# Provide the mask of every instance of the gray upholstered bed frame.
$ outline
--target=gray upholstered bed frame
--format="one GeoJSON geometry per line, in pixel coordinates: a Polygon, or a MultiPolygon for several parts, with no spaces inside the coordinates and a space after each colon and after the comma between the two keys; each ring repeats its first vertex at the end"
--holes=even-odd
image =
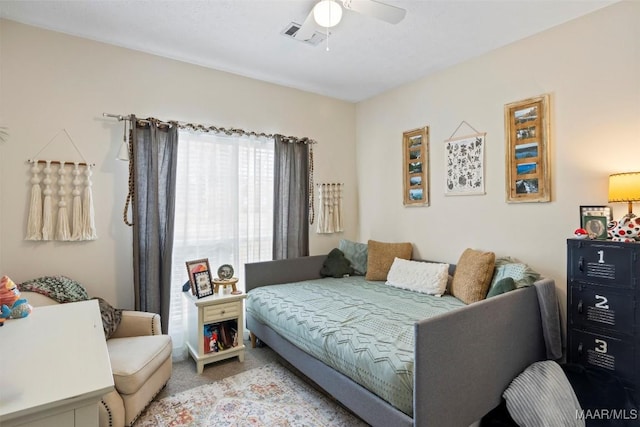
{"type": "MultiPolygon", "coordinates": [[[[272,330],[269,326],[258,321],[248,313],[246,317],[247,329],[344,405],[373,426],[403,426],[468,427],[500,403],[502,393],[513,379],[533,362],[546,359],[546,353],[537,294],[535,287],[528,287],[487,299],[444,314],[417,322],[415,326],[414,394],[414,419],[408,416],[345,376],[296,347],[272,330]]],[[[246,291],[262,286],[320,278],[319,273],[326,255],[245,264],[246,291]]],[[[552,279],[542,279],[534,286],[556,287],[552,279]]]]}

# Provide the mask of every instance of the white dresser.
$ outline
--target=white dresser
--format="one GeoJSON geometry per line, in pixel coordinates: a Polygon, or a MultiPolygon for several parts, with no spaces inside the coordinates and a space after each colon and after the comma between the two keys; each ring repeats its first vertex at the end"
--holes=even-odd
{"type": "Polygon", "coordinates": [[[51,426],[98,427],[98,403],[103,395],[113,390],[114,384],[97,299],[80,302],[38,307],[26,318],[7,320],[0,330],[0,427],[19,426],[40,427],[51,426]]]}

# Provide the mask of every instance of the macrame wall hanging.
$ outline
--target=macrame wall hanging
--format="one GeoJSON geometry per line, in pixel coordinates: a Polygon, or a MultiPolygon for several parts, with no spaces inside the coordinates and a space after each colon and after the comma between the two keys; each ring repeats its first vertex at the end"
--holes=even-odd
{"type": "Polygon", "coordinates": [[[29,160],[31,176],[31,196],[27,223],[26,240],[47,241],[51,240],[64,241],[80,241],[97,239],[95,225],[91,177],[94,164],[90,164],[86,161],[66,130],[62,128],[33,158],[29,160]],[[83,161],[40,160],[37,156],[63,132],[83,161]],[[67,208],[69,194],[72,200],[71,211],[71,219],[67,208]]]}
{"type": "Polygon", "coordinates": [[[317,223],[317,233],[322,234],[337,233],[343,231],[343,198],[344,184],[340,183],[317,183],[319,208],[317,223]]]}

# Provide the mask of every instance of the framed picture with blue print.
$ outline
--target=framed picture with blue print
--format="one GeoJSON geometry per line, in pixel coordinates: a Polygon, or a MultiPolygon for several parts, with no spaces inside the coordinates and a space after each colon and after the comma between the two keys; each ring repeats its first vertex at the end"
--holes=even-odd
{"type": "Polygon", "coordinates": [[[549,149],[549,141],[551,133],[549,107],[550,98],[549,93],[539,96],[508,104],[504,106],[506,146],[506,201],[510,203],[531,202],[551,202],[551,175],[549,149]]]}
{"type": "Polygon", "coordinates": [[[402,141],[403,147],[403,204],[406,206],[429,206],[429,177],[428,173],[429,163],[429,131],[428,127],[424,127],[404,132],[402,141]]]}

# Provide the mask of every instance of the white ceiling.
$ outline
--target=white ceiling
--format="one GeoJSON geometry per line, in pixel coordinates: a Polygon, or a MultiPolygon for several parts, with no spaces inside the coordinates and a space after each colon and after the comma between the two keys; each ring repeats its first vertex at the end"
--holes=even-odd
{"type": "Polygon", "coordinates": [[[383,0],[387,3],[407,10],[405,20],[394,25],[346,10],[342,22],[330,32],[328,52],[324,43],[315,47],[280,34],[290,22],[302,23],[315,2],[311,0],[212,0],[204,1],[182,0],[163,1],[134,0],[14,1],[0,0],[0,17],[28,24],[179,60],[353,102],[363,100],[392,88],[542,31],[618,1],[610,0],[383,0]]]}

